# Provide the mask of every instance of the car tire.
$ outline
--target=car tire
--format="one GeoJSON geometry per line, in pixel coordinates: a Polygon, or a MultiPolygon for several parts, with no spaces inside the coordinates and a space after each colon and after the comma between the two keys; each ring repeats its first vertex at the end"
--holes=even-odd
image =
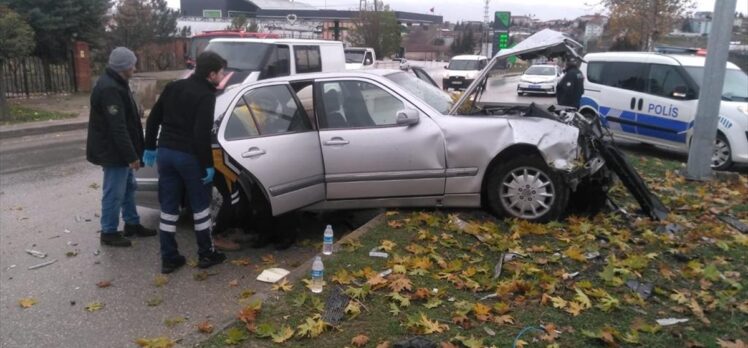
{"type": "Polygon", "coordinates": [[[731,147],[726,137],[720,132],[716,135],[715,142],[712,157],[711,165],[712,169],[721,171],[729,169],[733,165],[732,158],[731,147]]]}
{"type": "Polygon", "coordinates": [[[533,222],[545,222],[559,219],[566,209],[569,198],[569,189],[561,176],[549,168],[542,159],[537,156],[522,156],[494,165],[488,172],[486,191],[487,203],[491,211],[499,217],[524,219],[533,222]],[[526,198],[531,204],[524,203],[526,198]],[[522,184],[526,187],[516,187],[522,184]]]}

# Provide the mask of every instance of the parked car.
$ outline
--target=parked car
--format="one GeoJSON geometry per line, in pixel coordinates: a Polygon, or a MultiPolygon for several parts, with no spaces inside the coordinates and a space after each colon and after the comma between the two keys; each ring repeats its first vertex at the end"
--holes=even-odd
{"type": "MultiPolygon", "coordinates": [[[[612,181],[611,167],[616,169],[627,185],[639,189],[637,198],[652,216],[662,217],[664,213],[635,173],[604,140],[595,122],[570,109],[478,101],[492,64],[505,57],[499,55],[477,76],[477,80],[456,103],[430,79],[423,69],[413,68],[414,74],[396,70],[350,71],[289,76],[250,83],[228,90],[218,98],[215,109],[217,146],[222,152],[218,159],[237,175],[242,192],[252,192],[252,201],[269,207],[274,216],[296,210],[351,209],[381,207],[485,207],[496,215],[538,221],[561,218],[572,200],[575,206],[603,207],[612,181]]],[[[535,41],[530,38],[508,52],[523,57],[548,52],[557,54],[581,45],[556,32],[543,31],[535,41]]],[[[157,188],[157,178],[140,178],[138,204],[145,191],[157,188]]]]}
{"type": "Polygon", "coordinates": [[[538,93],[552,95],[556,95],[556,86],[561,77],[562,73],[561,69],[557,65],[547,64],[541,65],[533,65],[526,70],[520,78],[520,81],[517,85],[517,95],[523,95],[526,93],[538,93]]]}
{"type": "MultiPolygon", "coordinates": [[[[603,124],[619,138],[660,146],[680,151],[687,151],[691,140],[698,102],[699,91],[704,73],[705,57],[696,55],[669,55],[657,53],[628,52],[586,54],[581,70],[586,77],[584,94],[581,104],[581,112],[601,118],[603,124]]],[[[735,163],[748,163],[748,76],[734,64],[727,62],[717,133],[711,164],[714,169],[722,170],[730,168],[735,163]]]]}
{"type": "Polygon", "coordinates": [[[261,39],[239,38],[219,38],[211,40],[205,49],[213,51],[221,55],[227,62],[226,75],[219,87],[220,91],[230,86],[275,77],[293,75],[303,73],[345,71],[345,56],[342,42],[336,41],[293,39],[261,39]]]}
{"type": "Polygon", "coordinates": [[[373,48],[365,47],[351,47],[345,49],[346,69],[351,70],[366,68],[374,68],[376,59],[376,54],[373,48]]]}
{"type": "Polygon", "coordinates": [[[446,71],[444,73],[442,87],[446,90],[451,87],[456,90],[463,89],[470,85],[488,62],[488,58],[484,56],[474,55],[460,55],[452,58],[447,66],[445,66],[446,71]]]}

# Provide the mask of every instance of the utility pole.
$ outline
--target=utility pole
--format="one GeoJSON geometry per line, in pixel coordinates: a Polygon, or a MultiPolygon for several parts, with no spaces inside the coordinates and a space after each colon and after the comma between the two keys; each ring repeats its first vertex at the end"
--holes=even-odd
{"type": "Polygon", "coordinates": [[[484,13],[484,24],[481,37],[481,54],[488,56],[487,48],[487,44],[489,36],[489,10],[490,0],[485,0],[484,13]]]}
{"type": "Polygon", "coordinates": [[[736,5],[736,0],[720,0],[715,2],[715,6],[711,32],[708,37],[707,54],[695,120],[693,135],[691,141],[686,172],[686,178],[693,180],[706,181],[712,176],[711,160],[714,149],[714,143],[717,132],[719,111],[722,97],[722,93],[727,60],[729,52],[729,44],[736,5]]]}

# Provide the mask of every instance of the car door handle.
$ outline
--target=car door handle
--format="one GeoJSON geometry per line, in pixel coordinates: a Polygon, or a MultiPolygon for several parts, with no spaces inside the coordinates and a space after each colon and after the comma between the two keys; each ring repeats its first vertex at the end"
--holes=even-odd
{"type": "Polygon", "coordinates": [[[641,111],[643,107],[643,99],[639,99],[638,104],[638,110],[641,111]]]}
{"type": "Polygon", "coordinates": [[[349,141],[342,139],[344,138],[338,137],[334,137],[329,140],[324,142],[324,145],[328,146],[345,145],[349,144],[349,141]]]}
{"type": "Polygon", "coordinates": [[[247,152],[242,153],[242,157],[245,158],[251,158],[261,156],[266,154],[266,151],[258,148],[256,147],[250,147],[247,152]]]}
{"type": "Polygon", "coordinates": [[[635,110],[636,104],[636,98],[634,97],[632,97],[630,103],[630,109],[635,110]]]}

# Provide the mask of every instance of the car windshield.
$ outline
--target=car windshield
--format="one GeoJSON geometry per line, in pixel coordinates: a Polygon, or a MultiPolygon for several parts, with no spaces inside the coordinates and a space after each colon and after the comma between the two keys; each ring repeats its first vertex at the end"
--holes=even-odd
{"type": "Polygon", "coordinates": [[[217,53],[227,61],[227,69],[243,71],[256,71],[261,70],[263,62],[271,45],[266,43],[246,42],[211,42],[205,49],[217,53]]]}
{"type": "Polygon", "coordinates": [[[363,51],[346,51],[345,54],[346,63],[362,63],[364,59],[365,52],[363,51]]]}
{"type": "Polygon", "coordinates": [[[536,75],[553,76],[557,73],[554,67],[546,66],[532,66],[526,70],[524,74],[527,75],[536,75]]]}
{"type": "Polygon", "coordinates": [[[209,43],[212,37],[197,37],[191,39],[190,46],[190,50],[189,57],[195,60],[197,56],[204,51],[206,47],[209,43]]]}
{"type": "Polygon", "coordinates": [[[450,70],[479,70],[478,65],[479,67],[479,61],[477,60],[451,60],[449,64],[447,69],[450,70]]]}
{"type": "Polygon", "coordinates": [[[453,103],[452,99],[448,95],[438,88],[429,83],[418,78],[410,73],[402,72],[397,72],[384,76],[394,82],[425,102],[435,109],[444,114],[448,113],[453,103]]]}
{"type": "MultiPolygon", "coordinates": [[[[726,69],[722,93],[722,99],[730,101],[748,101],[748,75],[741,70],[735,69],[726,69]]],[[[704,69],[703,67],[685,67],[686,70],[700,87],[701,87],[703,81],[704,69]]]]}

